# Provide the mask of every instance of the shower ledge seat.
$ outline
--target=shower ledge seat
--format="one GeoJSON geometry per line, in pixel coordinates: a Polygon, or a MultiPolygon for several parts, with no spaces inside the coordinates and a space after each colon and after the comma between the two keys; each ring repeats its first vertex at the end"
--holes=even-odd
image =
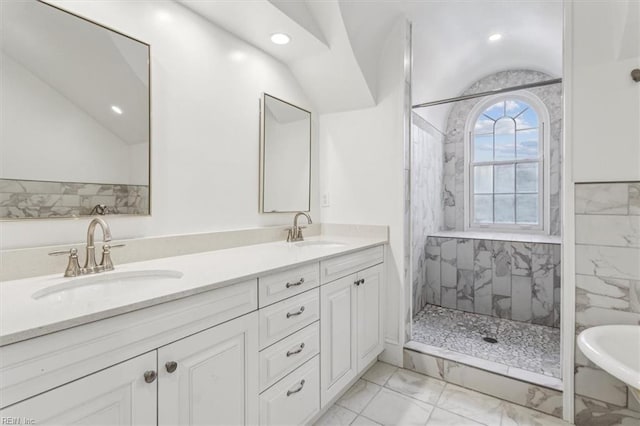
{"type": "Polygon", "coordinates": [[[538,234],[511,233],[487,231],[438,231],[428,235],[428,237],[449,238],[467,239],[488,240],[535,243],[554,244],[561,244],[562,238],[559,236],[554,236],[538,234]]]}

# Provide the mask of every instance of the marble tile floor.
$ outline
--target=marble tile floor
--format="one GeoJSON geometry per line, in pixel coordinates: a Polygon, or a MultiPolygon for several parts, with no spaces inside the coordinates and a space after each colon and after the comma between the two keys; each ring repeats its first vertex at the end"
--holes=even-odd
{"type": "Polygon", "coordinates": [[[314,425],[319,426],[364,425],[386,425],[403,426],[407,425],[448,426],[558,426],[569,424],[557,418],[480,393],[457,386],[411,371],[378,362],[339,399],[314,425]]]}
{"type": "Polygon", "coordinates": [[[559,329],[471,313],[431,305],[427,305],[414,318],[412,340],[485,360],[527,371],[557,378],[561,378],[560,341],[560,333],[559,329]],[[497,339],[497,343],[488,343],[482,339],[487,336],[497,339]]]}

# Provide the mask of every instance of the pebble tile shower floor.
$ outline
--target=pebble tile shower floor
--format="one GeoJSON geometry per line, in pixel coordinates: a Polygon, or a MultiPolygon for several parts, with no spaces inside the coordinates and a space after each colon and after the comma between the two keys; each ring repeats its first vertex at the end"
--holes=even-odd
{"type": "Polygon", "coordinates": [[[413,328],[413,340],[430,345],[533,372],[560,378],[560,329],[519,322],[445,308],[432,305],[427,306],[414,317],[413,328]],[[483,340],[484,336],[497,339],[497,343],[490,343],[483,340]]]}

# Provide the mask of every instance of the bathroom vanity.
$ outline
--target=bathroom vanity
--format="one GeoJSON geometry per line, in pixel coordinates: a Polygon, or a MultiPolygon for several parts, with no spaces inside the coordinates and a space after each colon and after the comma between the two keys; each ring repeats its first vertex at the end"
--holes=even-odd
{"type": "Polygon", "coordinates": [[[305,424],[313,420],[356,380],[382,351],[382,303],[385,278],[385,241],[374,238],[343,238],[327,241],[322,238],[296,243],[277,242],[120,265],[116,270],[87,278],[38,277],[3,283],[0,325],[0,416],[41,424],[156,424],[261,425],[305,424]]]}

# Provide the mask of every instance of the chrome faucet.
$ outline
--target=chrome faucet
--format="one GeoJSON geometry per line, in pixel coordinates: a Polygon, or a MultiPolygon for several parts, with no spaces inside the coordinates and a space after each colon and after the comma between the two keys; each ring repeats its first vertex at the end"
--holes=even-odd
{"type": "Polygon", "coordinates": [[[92,219],[88,227],[87,233],[86,254],[85,264],[81,268],[79,264],[78,253],[76,247],[69,250],[57,251],[49,253],[49,255],[60,255],[69,254],[69,260],[64,275],[66,277],[74,277],[80,275],[90,274],[113,270],[114,268],[110,255],[111,249],[124,246],[124,244],[112,245],[108,244],[112,238],[109,225],[101,218],[96,217],[92,219]],[[97,264],[95,253],[95,231],[98,224],[102,231],[103,235],[102,258],[100,264],[97,264]]]}
{"type": "Polygon", "coordinates": [[[84,268],[85,274],[89,274],[103,271],[102,265],[96,265],[94,239],[95,241],[95,229],[99,224],[103,233],[103,240],[105,244],[111,241],[111,234],[109,225],[101,218],[96,217],[90,222],[87,233],[86,258],[84,268]]]}
{"type": "Polygon", "coordinates": [[[312,224],[312,220],[309,214],[302,212],[298,212],[294,217],[293,227],[288,230],[287,242],[295,242],[305,240],[302,234],[302,230],[305,227],[298,226],[298,218],[301,216],[305,216],[308,224],[312,224]]]}

